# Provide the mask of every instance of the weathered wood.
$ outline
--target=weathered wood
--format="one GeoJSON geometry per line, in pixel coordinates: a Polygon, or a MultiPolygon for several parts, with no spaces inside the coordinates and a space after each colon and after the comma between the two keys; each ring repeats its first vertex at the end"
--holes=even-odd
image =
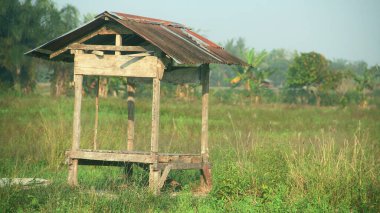
{"type": "Polygon", "coordinates": [[[100,78],[98,75],[97,82],[96,92],[95,103],[95,116],[94,127],[94,131],[93,148],[95,150],[97,150],[97,141],[98,123],[99,105],[99,96],[100,82],[100,78]]]}
{"type": "Polygon", "coordinates": [[[201,77],[202,85],[202,117],[201,138],[201,154],[204,162],[208,162],[208,112],[209,92],[209,75],[210,73],[208,64],[203,64],[205,65],[201,65],[201,77]]]}
{"type": "MultiPolygon", "coordinates": [[[[122,38],[120,34],[116,34],[115,37],[115,46],[119,47],[122,46],[122,38]]],[[[115,55],[119,55],[122,53],[119,51],[115,51],[115,55]]]]}
{"type": "Polygon", "coordinates": [[[152,193],[156,195],[160,193],[160,190],[158,186],[159,185],[160,175],[161,171],[156,169],[156,166],[153,164],[150,165],[149,182],[149,187],[152,193]]]}
{"type": "Polygon", "coordinates": [[[80,146],[80,142],[81,124],[81,105],[82,99],[83,75],[74,75],[74,84],[75,90],[74,105],[73,124],[73,137],[72,150],[78,150],[80,146]]]}
{"type": "Polygon", "coordinates": [[[158,70],[161,70],[163,66],[161,62],[158,58],[154,56],[138,57],[132,57],[124,55],[105,55],[101,57],[91,54],[80,54],[75,56],[74,60],[75,74],[91,75],[112,76],[140,77],[152,78],[157,77],[158,70]]]}
{"type": "MultiPolygon", "coordinates": [[[[81,43],[86,41],[98,35],[101,31],[106,29],[107,28],[103,27],[99,29],[94,31],[94,32],[88,34],[79,39],[72,43],[81,43]]],[[[68,50],[69,50],[69,46],[66,46],[50,54],[49,58],[51,59],[59,55],[68,50]]]]}
{"type": "MultiPolygon", "coordinates": [[[[82,94],[82,90],[83,76],[81,75],[74,75],[75,96],[74,103],[73,125],[73,132],[72,147],[72,151],[78,150],[80,146],[80,137],[81,129],[80,120],[81,108],[82,94]]],[[[78,185],[77,173],[78,167],[78,160],[74,159],[70,161],[68,179],[69,185],[73,186],[78,185]]]]}
{"type": "Polygon", "coordinates": [[[75,151],[69,151],[67,152],[67,156],[72,159],[79,159],[96,160],[103,161],[124,162],[130,162],[147,163],[151,163],[153,162],[150,154],[139,154],[127,153],[98,152],[78,150],[75,151]]]}
{"type": "Polygon", "coordinates": [[[180,84],[187,83],[199,83],[200,81],[200,69],[197,67],[174,67],[169,70],[165,71],[163,76],[162,81],[170,83],[180,84]]]}
{"type": "MultiPolygon", "coordinates": [[[[92,32],[73,42],[74,43],[81,43],[86,41],[98,35],[118,34],[132,34],[133,32],[125,28],[122,28],[112,24],[107,24],[107,25],[95,30],[92,32]]],[[[62,48],[55,51],[50,54],[49,58],[51,59],[63,53],[68,50],[69,50],[69,46],[66,46],[62,48]]]]}
{"type": "Polygon", "coordinates": [[[101,45],[91,45],[75,43],[70,45],[69,44],[69,49],[76,50],[84,50],[103,51],[114,51],[133,52],[147,52],[147,51],[144,47],[140,46],[127,46],[101,45]]]}
{"type": "Polygon", "coordinates": [[[135,84],[129,79],[127,79],[127,91],[128,99],[127,97],[128,111],[128,115],[127,140],[127,149],[128,151],[132,151],[134,146],[134,135],[135,111],[135,84]]]}
{"type": "Polygon", "coordinates": [[[165,167],[160,178],[158,185],[158,189],[161,189],[163,186],[166,180],[171,169],[171,165],[170,164],[166,166],[165,167]]]}
{"type": "Polygon", "coordinates": [[[104,54],[104,52],[103,51],[99,51],[95,50],[96,51],[92,51],[91,53],[98,56],[103,56],[104,54]]]}
{"type": "Polygon", "coordinates": [[[153,81],[153,87],[152,106],[152,119],[151,138],[151,152],[156,158],[158,151],[158,146],[159,126],[159,119],[160,99],[160,81],[158,78],[154,78],[153,81]]]}
{"type": "Polygon", "coordinates": [[[170,168],[173,170],[182,170],[197,169],[201,169],[203,168],[203,164],[201,163],[159,163],[157,167],[160,170],[165,169],[168,165],[172,166],[170,168]]]}
{"type": "Polygon", "coordinates": [[[205,164],[202,166],[201,173],[201,187],[202,187],[208,191],[211,191],[212,185],[211,168],[209,164],[205,164]]]}
{"type": "Polygon", "coordinates": [[[159,153],[158,156],[158,162],[162,163],[171,162],[191,163],[201,163],[202,161],[202,157],[199,155],[187,155],[181,154],[167,155],[159,153]]]}
{"type": "Polygon", "coordinates": [[[150,167],[149,182],[149,186],[151,190],[154,194],[158,194],[159,193],[159,189],[158,184],[159,184],[160,172],[157,168],[158,158],[158,148],[159,126],[159,119],[160,97],[160,81],[158,78],[154,78],[153,81],[153,85],[152,106],[152,119],[151,140],[151,156],[153,163],[150,167]]]}

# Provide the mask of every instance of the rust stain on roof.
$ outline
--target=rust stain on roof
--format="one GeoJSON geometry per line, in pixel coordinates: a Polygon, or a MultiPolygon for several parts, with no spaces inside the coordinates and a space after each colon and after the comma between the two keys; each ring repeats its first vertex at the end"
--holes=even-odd
{"type": "MultiPolygon", "coordinates": [[[[184,25],[174,22],[153,18],[115,12],[104,12],[96,16],[94,20],[84,25],[50,41],[26,53],[28,55],[49,59],[49,52],[54,52],[63,48],[95,30],[100,28],[108,22],[104,17],[108,17],[112,21],[117,23],[132,31],[137,35],[160,49],[166,54],[174,59],[177,63],[186,64],[207,64],[211,63],[230,64],[246,65],[245,62],[225,51],[222,47],[193,31],[184,25]]],[[[55,59],[60,60],[72,61],[72,56],[66,53],[66,55],[55,59]]]]}

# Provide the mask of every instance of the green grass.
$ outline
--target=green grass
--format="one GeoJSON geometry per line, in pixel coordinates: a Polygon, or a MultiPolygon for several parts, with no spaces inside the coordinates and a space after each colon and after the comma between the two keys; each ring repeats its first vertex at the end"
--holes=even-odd
{"type": "MultiPolygon", "coordinates": [[[[380,109],[363,110],[353,107],[344,109],[331,107],[327,108],[301,107],[282,105],[230,105],[211,100],[209,128],[210,153],[213,164],[213,189],[209,195],[202,197],[192,195],[199,182],[199,171],[173,171],[168,176],[181,184],[180,190],[166,186],[160,196],[153,196],[147,189],[148,173],[138,167],[130,180],[124,180],[122,168],[112,167],[81,166],[79,170],[80,187],[72,189],[66,185],[67,171],[64,153],[71,145],[72,118],[73,102],[72,98],[52,98],[36,96],[22,97],[3,95],[0,99],[0,177],[34,177],[50,179],[53,183],[49,186],[24,189],[18,186],[0,188],[0,212],[30,211],[55,212],[139,212],[211,212],[230,211],[237,212],[288,211],[292,212],[349,211],[380,212],[380,109]]],[[[200,101],[185,102],[163,97],[161,105],[160,130],[160,152],[200,153],[201,105],[200,101]]],[[[99,119],[99,137],[100,149],[126,149],[127,105],[126,100],[110,98],[101,100],[99,119]]],[[[136,105],[136,150],[149,150],[151,118],[151,106],[148,98],[138,98],[136,105]]],[[[91,148],[93,134],[94,100],[85,97],[82,110],[82,148],[91,148]]]]}

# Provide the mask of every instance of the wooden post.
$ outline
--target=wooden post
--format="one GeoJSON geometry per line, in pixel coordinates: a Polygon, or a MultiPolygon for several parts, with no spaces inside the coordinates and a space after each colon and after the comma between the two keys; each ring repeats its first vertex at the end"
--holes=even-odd
{"type": "Polygon", "coordinates": [[[98,75],[97,82],[96,94],[95,101],[95,116],[94,131],[93,148],[95,151],[97,148],[97,138],[98,126],[98,122],[99,106],[99,96],[100,82],[100,78],[98,75]]]}
{"type": "Polygon", "coordinates": [[[127,79],[127,92],[128,96],[127,100],[128,106],[128,128],[127,145],[127,149],[128,151],[132,151],[134,148],[134,131],[135,111],[135,85],[131,80],[127,79]]]}
{"type": "Polygon", "coordinates": [[[201,153],[203,161],[209,162],[208,161],[208,111],[209,91],[209,68],[208,64],[203,64],[201,68],[201,74],[202,94],[202,117],[201,138],[201,153]]]}
{"type": "Polygon", "coordinates": [[[202,116],[201,139],[201,154],[203,163],[203,167],[201,170],[201,186],[208,190],[211,190],[212,183],[211,182],[211,168],[209,167],[209,163],[208,134],[208,113],[209,91],[209,77],[210,73],[209,66],[208,64],[204,64],[202,65],[201,66],[201,73],[202,95],[202,116]]]}
{"type": "MultiPolygon", "coordinates": [[[[79,149],[80,145],[80,138],[81,128],[80,121],[81,111],[82,91],[83,75],[76,75],[75,73],[74,77],[75,95],[74,105],[73,126],[73,136],[72,147],[72,151],[75,151],[79,149]]],[[[77,173],[78,169],[78,160],[76,159],[72,159],[74,160],[70,160],[69,165],[68,184],[72,186],[78,185],[77,173]]]]}
{"type": "MultiPolygon", "coordinates": [[[[120,34],[116,34],[115,41],[115,46],[122,46],[122,38],[120,34]]],[[[119,51],[115,51],[115,55],[119,55],[122,53],[119,51]]]]}
{"type": "Polygon", "coordinates": [[[153,87],[152,108],[152,120],[151,141],[151,156],[153,160],[154,163],[150,165],[149,186],[152,191],[155,195],[159,193],[159,189],[160,171],[157,167],[158,159],[158,148],[159,126],[159,121],[160,99],[160,82],[159,78],[154,78],[153,81],[153,87]]]}

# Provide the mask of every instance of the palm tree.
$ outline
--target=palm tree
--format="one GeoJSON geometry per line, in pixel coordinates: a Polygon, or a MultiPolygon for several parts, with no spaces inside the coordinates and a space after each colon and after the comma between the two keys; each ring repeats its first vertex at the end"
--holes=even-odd
{"type": "Polygon", "coordinates": [[[263,81],[269,77],[273,72],[259,68],[268,54],[265,50],[257,52],[254,48],[248,50],[242,51],[242,55],[243,55],[246,62],[247,62],[248,66],[236,66],[234,69],[236,76],[231,79],[230,83],[235,87],[240,85],[244,85],[244,89],[249,92],[255,92],[255,103],[258,103],[260,99],[260,95],[263,81]]]}
{"type": "Polygon", "coordinates": [[[380,70],[379,65],[375,65],[369,69],[366,69],[362,75],[354,74],[353,73],[353,78],[357,85],[356,90],[360,93],[361,97],[361,101],[360,106],[364,108],[366,108],[368,104],[366,93],[366,90],[371,91],[375,88],[376,82],[377,79],[380,78],[380,70]]]}

